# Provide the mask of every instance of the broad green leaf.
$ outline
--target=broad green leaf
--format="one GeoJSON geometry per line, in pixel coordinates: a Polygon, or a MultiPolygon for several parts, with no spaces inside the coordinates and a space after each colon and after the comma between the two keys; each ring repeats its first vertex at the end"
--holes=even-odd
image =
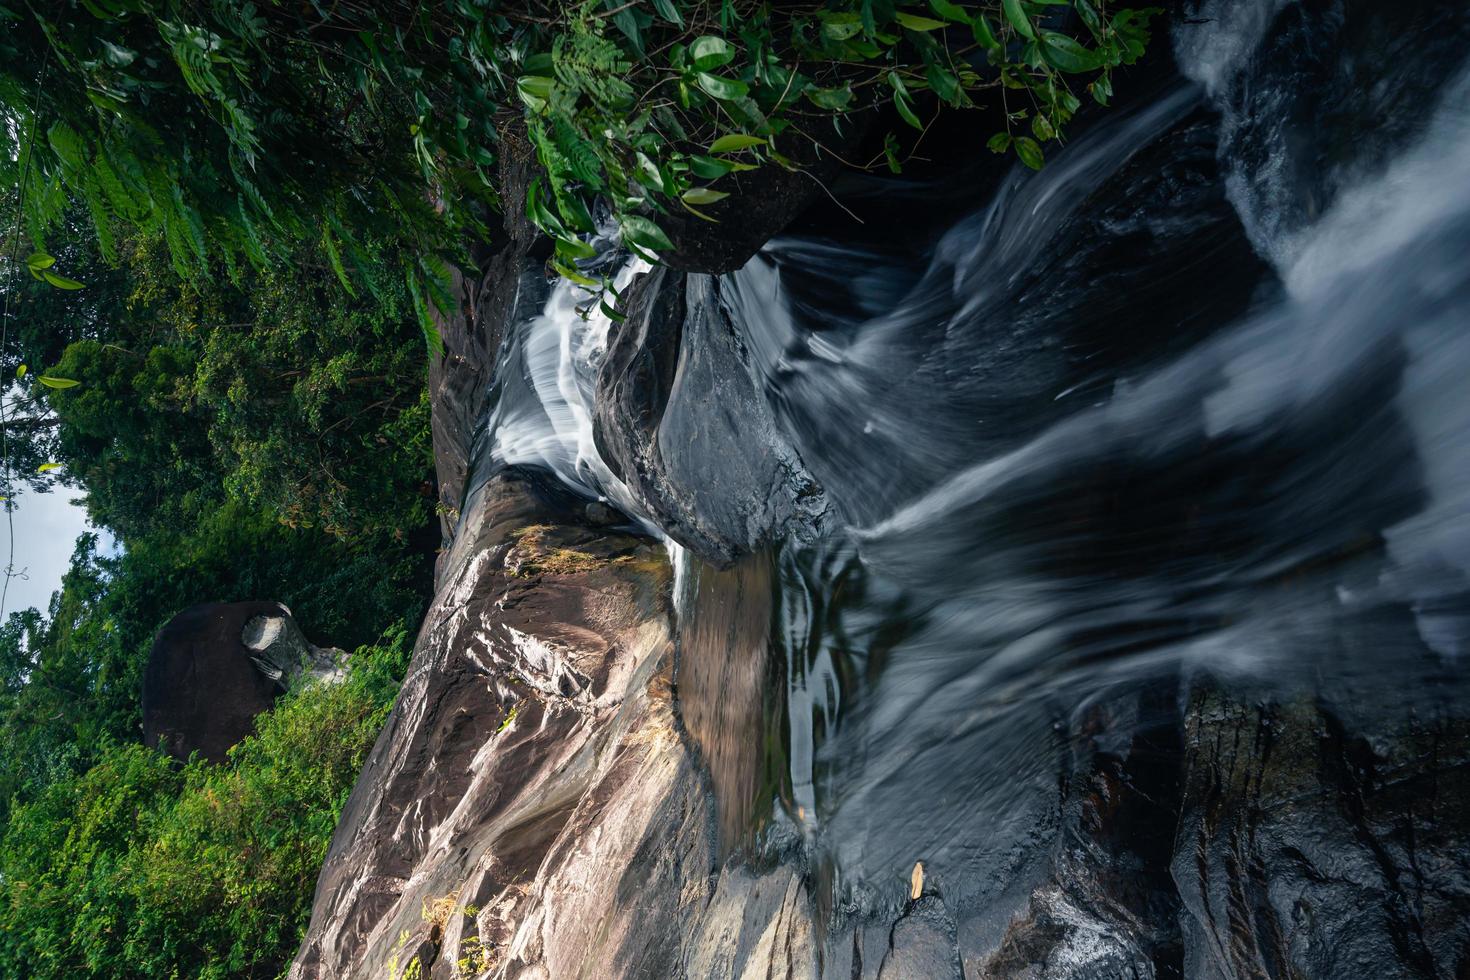
{"type": "Polygon", "coordinates": [[[660,16],[681,29],[684,25],[683,19],[672,0],[653,0],[653,6],[660,16]]]}
{"type": "Polygon", "coordinates": [[[1040,170],[1044,164],[1044,155],[1039,145],[1031,137],[1016,137],[1014,144],[1017,155],[1025,165],[1034,170],[1040,170]]]}
{"type": "Polygon", "coordinates": [[[37,251],[26,257],[26,265],[32,270],[39,271],[52,267],[56,262],[55,258],[43,252],[37,251]]]}
{"type": "Polygon", "coordinates": [[[732,101],[743,98],[748,94],[749,88],[747,84],[741,81],[714,75],[702,71],[697,73],[696,79],[700,88],[712,97],[721,101],[732,101]]]}
{"type": "Polygon", "coordinates": [[[897,22],[907,29],[922,32],[932,31],[943,28],[947,25],[943,21],[899,11],[895,15],[897,22]]]}
{"type": "Polygon", "coordinates": [[[978,14],[971,23],[973,36],[976,42],[989,51],[994,52],[1001,50],[1001,45],[987,17],[982,14],[978,14]]]}
{"type": "Polygon", "coordinates": [[[573,238],[557,238],[555,245],[555,249],[558,255],[569,262],[578,259],[590,259],[596,257],[596,249],[579,239],[573,238]]]}
{"type": "Polygon", "coordinates": [[[48,462],[40,465],[37,469],[37,473],[46,473],[62,469],[62,464],[52,462],[48,462]]]}
{"type": "Polygon", "coordinates": [[[516,83],[518,92],[523,102],[534,111],[540,112],[545,107],[555,84],[555,79],[543,76],[521,76],[516,83]]]}
{"type": "Polygon", "coordinates": [[[764,145],[767,141],[763,138],[744,134],[727,134],[715,140],[709,147],[709,153],[729,153],[764,145]]]}
{"type": "Polygon", "coordinates": [[[18,366],[16,374],[17,379],[23,378],[26,375],[28,368],[26,364],[23,363],[18,366]]]}
{"type": "Polygon", "coordinates": [[[931,7],[937,15],[953,23],[962,24],[968,24],[972,21],[970,12],[948,0],[929,0],[931,7]]]}
{"type": "Polygon", "coordinates": [[[1103,27],[1101,18],[1095,6],[1088,0],[1074,0],[1073,6],[1084,23],[1095,35],[1101,34],[1103,27]]]}
{"type": "Polygon", "coordinates": [[[691,65],[697,71],[706,71],[726,65],[734,59],[736,50],[722,38],[710,34],[695,39],[689,46],[688,53],[691,65]]]}
{"type": "Polygon", "coordinates": [[[1061,71],[1069,73],[1081,73],[1094,71],[1101,67],[1103,61],[1096,52],[1088,49],[1070,37],[1054,32],[1047,31],[1040,34],[1040,51],[1046,62],[1061,71]]]}
{"type": "Polygon", "coordinates": [[[728,197],[728,193],[705,187],[696,187],[685,191],[680,197],[686,204],[699,205],[707,205],[715,203],[728,197]]]}
{"type": "Polygon", "coordinates": [[[553,260],[550,264],[555,271],[564,278],[590,289],[597,289],[601,287],[601,283],[584,275],[569,265],[553,260]]]}
{"type": "Polygon", "coordinates": [[[812,103],[820,108],[836,111],[846,110],[851,104],[854,96],[849,83],[842,86],[829,88],[809,88],[805,94],[812,103]]]}
{"type": "Polygon", "coordinates": [[[961,90],[959,81],[953,73],[936,62],[928,66],[925,74],[932,90],[944,101],[952,105],[959,105],[961,100],[961,90]]]}
{"type": "Polygon", "coordinates": [[[1036,36],[1035,30],[1022,6],[1021,0],[1002,0],[1002,7],[1006,17],[1016,31],[1026,38],[1034,40],[1036,36]]]}
{"type": "Polygon", "coordinates": [[[731,172],[735,169],[730,162],[701,155],[691,155],[689,159],[690,172],[703,179],[714,180],[731,172]]]}
{"type": "Polygon", "coordinates": [[[822,21],[822,34],[829,39],[836,41],[843,41],[853,38],[862,31],[863,27],[859,14],[851,12],[837,13],[823,11],[819,16],[822,21]]]}
{"type": "Polygon", "coordinates": [[[633,9],[630,5],[621,3],[617,0],[603,0],[608,9],[611,21],[630,41],[636,55],[640,58],[646,55],[641,30],[640,17],[650,21],[647,15],[633,9]]]}
{"type": "Polygon", "coordinates": [[[79,290],[84,288],[84,284],[66,277],[58,275],[47,270],[43,270],[41,274],[48,283],[54,287],[64,290],[70,291],[79,290]]]}
{"type": "Polygon", "coordinates": [[[920,130],[924,128],[922,123],[915,114],[910,103],[908,89],[900,76],[895,72],[889,71],[888,80],[894,91],[893,102],[898,113],[903,120],[913,127],[920,130]]]}
{"type": "Polygon", "coordinates": [[[621,223],[624,237],[633,244],[656,250],[673,250],[673,245],[665,233],[650,219],[637,215],[629,215],[622,218],[621,223]]]}
{"type": "Polygon", "coordinates": [[[1032,130],[1039,141],[1046,141],[1055,137],[1056,133],[1054,128],[1050,121],[1043,114],[1038,114],[1032,118],[1032,130]]]}
{"type": "Polygon", "coordinates": [[[993,135],[987,143],[987,147],[991,152],[998,153],[1003,153],[1010,148],[1012,141],[1012,135],[1003,132],[993,135]]]}
{"type": "Polygon", "coordinates": [[[658,168],[643,152],[639,151],[635,154],[638,167],[638,172],[635,176],[638,181],[651,189],[661,193],[665,191],[665,183],[663,177],[658,168]]]}
{"type": "Polygon", "coordinates": [[[907,99],[900,92],[895,92],[893,100],[896,109],[901,118],[915,129],[923,130],[923,124],[914,112],[907,99]]]}

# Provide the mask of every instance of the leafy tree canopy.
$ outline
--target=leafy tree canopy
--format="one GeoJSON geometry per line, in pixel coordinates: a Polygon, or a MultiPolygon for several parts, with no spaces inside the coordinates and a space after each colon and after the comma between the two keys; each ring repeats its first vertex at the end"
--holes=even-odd
{"type": "MultiPolygon", "coordinates": [[[[107,255],[113,254],[118,223],[161,237],[174,268],[185,279],[201,275],[212,256],[231,269],[285,262],[303,242],[316,244],[346,288],[380,289],[386,277],[364,257],[364,243],[374,237],[406,240],[405,279],[428,332],[427,299],[443,299],[444,257],[457,257],[496,201],[491,169],[509,123],[519,120],[535,144],[544,178],[528,206],[533,220],[558,239],[562,271],[587,255],[593,197],[610,202],[628,244],[656,250],[668,245],[657,216],[670,208],[698,209],[726,195],[722,177],[757,166],[792,166],[792,148],[813,138],[813,123],[887,104],[917,130],[936,107],[1004,106],[991,147],[1040,167],[1045,143],[1058,138],[1085,96],[1107,103],[1113,70],[1138,58],[1147,40],[1148,10],[1107,11],[1105,0],[700,0],[544,0],[407,3],[132,0],[2,1],[0,42],[0,164],[24,193],[27,229],[39,248],[73,199],[84,203],[107,255]]],[[[890,140],[888,160],[899,166],[898,140],[890,140]]]]}

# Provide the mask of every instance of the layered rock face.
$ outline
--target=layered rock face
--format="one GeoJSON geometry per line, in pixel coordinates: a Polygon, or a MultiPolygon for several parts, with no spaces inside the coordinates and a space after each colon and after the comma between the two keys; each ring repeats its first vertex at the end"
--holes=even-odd
{"type": "Polygon", "coordinates": [[[676,663],[672,572],[660,544],[604,525],[595,509],[534,473],[504,471],[472,496],[401,697],[348,804],[319,884],[310,933],[291,975],[297,978],[465,977],[1007,978],[1455,976],[1467,949],[1470,897],[1463,815],[1470,800],[1470,735],[1463,724],[1404,713],[1391,733],[1380,716],[1366,738],[1324,705],[1240,699],[1199,681],[1103,703],[1079,721],[1044,839],[1004,899],[978,907],[918,878],[916,898],[884,908],[833,908],[820,897],[828,872],[778,848],[756,863],[720,844],[741,821],[723,810],[752,798],[750,763],[729,759],[727,739],[749,731],[764,682],[756,640],[740,624],[759,591],[759,570],[703,571],[706,623],[685,627],[681,644],[709,656],[723,639],[747,656],[722,663],[676,663]],[[1120,746],[1089,733],[1116,729],[1136,724],[1133,740],[1120,746]]]}
{"type": "Polygon", "coordinates": [[[661,548],[647,539],[583,525],[575,500],[531,476],[507,472],[487,483],[470,500],[402,694],[345,810],[318,888],[311,933],[291,975],[299,977],[380,977],[417,959],[428,977],[538,968],[548,976],[596,975],[603,964],[626,962],[632,975],[673,951],[640,931],[647,921],[672,918],[692,896],[654,886],[662,868],[686,861],[707,869],[709,841],[698,779],[674,729],[670,700],[669,566],[661,548]]]}
{"type": "MultiPolygon", "coordinates": [[[[1239,173],[1298,174],[1262,166],[1266,146],[1303,129],[1295,112],[1266,127],[1271,103],[1307,86],[1341,96],[1349,76],[1384,62],[1299,42],[1305,24],[1325,38],[1347,17],[1367,40],[1456,17],[1364,12],[1364,2],[1257,3],[1262,32],[1278,14],[1289,37],[1261,50],[1344,67],[1294,84],[1236,85],[1222,121],[1182,86],[1128,112],[1113,135],[1005,188],[911,269],[861,268],[848,305],[801,309],[826,281],[777,246],[759,261],[772,276],[808,277],[758,313],[792,312],[819,323],[741,331],[744,277],[718,278],[791,214],[710,242],[681,227],[681,255],[630,284],[591,379],[557,375],[558,388],[589,387],[590,441],[633,505],[623,516],[536,468],[492,459],[485,421],[509,361],[501,343],[548,299],[542,242],[516,217],[441,326],[448,352],[433,368],[434,422],[449,545],[403,692],[339,823],[292,978],[957,978],[1450,978],[1470,975],[1470,729],[1453,655],[1465,593],[1446,591],[1427,604],[1391,575],[1395,527],[1425,506],[1425,437],[1410,425],[1408,352],[1384,344],[1349,381],[1313,373],[1314,346],[1277,374],[1257,371],[1269,338],[1197,376],[1168,359],[1225,335],[1287,288],[1239,220],[1239,173]],[[882,737],[818,743],[818,699],[788,702],[824,627],[833,689],[871,697],[819,701],[853,731],[883,722],[882,737]],[[872,525],[975,463],[1016,460],[929,502],[941,513],[969,492],[994,505],[872,534],[872,525]],[[826,577],[801,606],[786,542],[819,540],[846,521],[859,539],[804,555],[826,577]],[[826,812],[805,811],[789,753],[806,758],[810,783],[828,775],[826,812]],[[893,556],[904,586],[932,600],[906,606],[874,582],[893,556]],[[1183,379],[1171,400],[1129,401],[1153,371],[1183,379]],[[1273,389],[1302,376],[1321,382],[1297,404],[1272,409],[1273,389]],[[909,752],[874,777],[861,766],[897,741],[909,752]],[[906,843],[932,827],[951,852],[934,856],[906,843]],[[1264,417],[1227,425],[1232,395],[1264,417]],[[898,669],[928,659],[942,683],[898,669]],[[1019,640],[985,629],[1025,619],[1019,640]],[[655,525],[687,553],[639,532],[655,525]]],[[[502,177],[506,214],[518,215],[530,158],[508,152],[502,177]]],[[[1297,222],[1318,218],[1327,192],[1280,212],[1297,222]]],[[[1225,5],[1203,2],[1192,26],[1230,22],[1225,5]]],[[[1374,85],[1373,98],[1397,103],[1425,89],[1374,85]]],[[[1402,314],[1430,325],[1444,298],[1402,314]]],[[[1337,159],[1350,141],[1333,138],[1310,154],[1337,159]]],[[[1211,60],[1238,41],[1214,32],[1211,60]]]]}

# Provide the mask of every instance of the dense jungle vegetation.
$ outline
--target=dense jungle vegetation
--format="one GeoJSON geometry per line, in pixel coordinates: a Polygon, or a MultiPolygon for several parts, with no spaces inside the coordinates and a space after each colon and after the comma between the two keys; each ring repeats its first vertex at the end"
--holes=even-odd
{"type": "Polygon", "coordinates": [[[1084,103],[1108,104],[1114,70],[1141,56],[1153,11],[1092,0],[811,0],[660,0],[357,2],[350,0],[0,0],[0,372],[10,381],[1,408],[4,505],[23,521],[25,495],[63,484],[85,490],[90,517],[118,539],[115,552],[84,536],[48,609],[8,610],[0,634],[0,973],[9,976],[275,976],[292,956],[334,819],[388,706],[428,593],[437,534],[425,369],[441,348],[430,311],[454,306],[448,272],[500,226],[497,163],[508,141],[533,147],[539,167],[524,212],[556,243],[552,269],[605,296],[608,285],[581,267],[597,224],[615,227],[631,251],[667,251],[664,215],[703,213],[733,191],[732,176],[764,167],[796,168],[830,127],[877,123],[872,158],[848,164],[900,171],[940,110],[977,110],[977,145],[1037,168],[1084,103]],[[224,766],[176,765],[139,745],[139,681],[154,632],[176,612],[198,601],[282,600],[314,641],[357,649],[348,684],[289,694],[224,766]]]}

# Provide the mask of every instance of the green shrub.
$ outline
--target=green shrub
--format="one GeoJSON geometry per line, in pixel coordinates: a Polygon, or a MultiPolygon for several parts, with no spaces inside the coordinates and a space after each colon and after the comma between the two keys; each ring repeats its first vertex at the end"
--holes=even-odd
{"type": "Polygon", "coordinates": [[[0,847],[0,975],[20,977],[274,977],[294,953],[308,920],[310,898],[338,815],[382,724],[407,661],[412,636],[401,627],[351,656],[348,680],[338,685],[309,684],[287,695],[257,722],[257,732],[232,750],[229,763],[215,767],[196,761],[181,767],[143,746],[110,743],[90,770],[48,786],[36,800],[13,810],[0,847]]]}

